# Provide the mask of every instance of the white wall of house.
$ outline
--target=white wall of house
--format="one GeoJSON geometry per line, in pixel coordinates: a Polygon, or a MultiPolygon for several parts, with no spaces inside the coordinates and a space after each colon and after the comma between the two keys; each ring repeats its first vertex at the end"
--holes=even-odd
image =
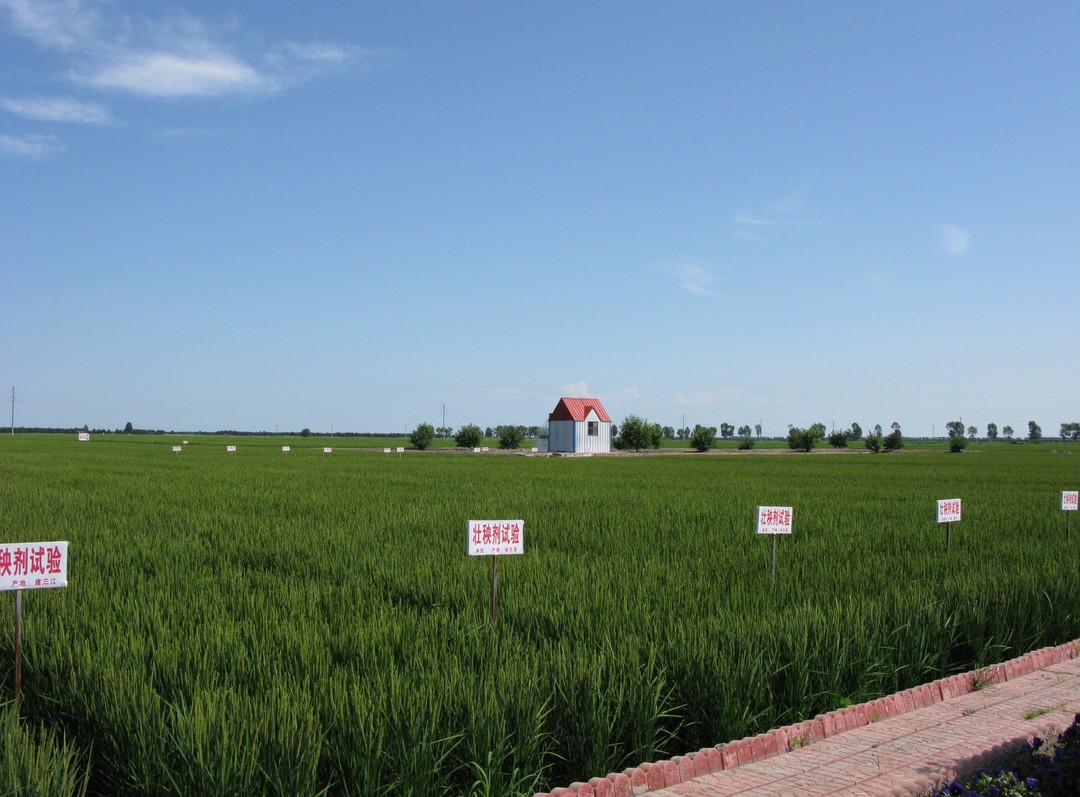
{"type": "Polygon", "coordinates": [[[610,422],[600,421],[595,411],[590,411],[584,421],[549,421],[549,431],[548,450],[579,453],[609,453],[611,449],[611,441],[610,422]]]}

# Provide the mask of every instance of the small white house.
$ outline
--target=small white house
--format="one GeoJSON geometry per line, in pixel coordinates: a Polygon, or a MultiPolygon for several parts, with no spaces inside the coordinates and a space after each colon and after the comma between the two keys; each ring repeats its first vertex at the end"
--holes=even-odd
{"type": "Polygon", "coordinates": [[[598,399],[590,398],[577,398],[565,397],[560,399],[556,407],[549,416],[548,452],[595,453],[609,453],[611,449],[611,419],[598,399]]]}

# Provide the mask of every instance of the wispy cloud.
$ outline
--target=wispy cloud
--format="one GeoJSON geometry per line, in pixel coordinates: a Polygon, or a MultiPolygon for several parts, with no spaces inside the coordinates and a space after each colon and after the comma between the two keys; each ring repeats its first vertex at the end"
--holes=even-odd
{"type": "Polygon", "coordinates": [[[37,160],[46,159],[62,153],[66,150],[66,146],[54,135],[35,134],[16,136],[0,134],[0,154],[9,155],[37,160]]]}
{"type": "Polygon", "coordinates": [[[593,392],[585,381],[581,381],[563,386],[562,396],[582,398],[597,398],[602,401],[631,400],[640,398],[641,394],[638,388],[634,387],[623,388],[614,392],[599,394],[593,392]]]}
{"type": "Polygon", "coordinates": [[[653,265],[654,270],[674,278],[679,288],[696,295],[704,297],[715,297],[719,295],[709,287],[718,279],[706,267],[687,261],[669,261],[653,265]]]}
{"type": "Polygon", "coordinates": [[[0,105],[10,112],[26,118],[43,121],[94,124],[108,124],[112,121],[110,112],[107,108],[97,103],[80,101],[69,97],[33,97],[31,98],[7,98],[0,101],[0,105]]]}
{"type": "Polygon", "coordinates": [[[195,58],[160,52],[129,54],[122,59],[107,64],[78,78],[87,85],[101,89],[114,89],[154,98],[183,97],[210,97],[234,94],[249,94],[277,90],[277,82],[235,58],[221,55],[195,58]]]}
{"type": "Polygon", "coordinates": [[[392,55],[393,50],[365,50],[354,45],[329,42],[285,42],[254,50],[246,43],[259,39],[234,20],[216,23],[182,10],[165,12],[155,18],[138,18],[112,13],[112,7],[92,0],[0,0],[0,9],[7,9],[11,30],[60,55],[62,72],[71,83],[85,88],[123,92],[144,98],[209,98],[231,95],[245,96],[274,93],[330,71],[348,68],[392,55]]]}
{"type": "Polygon", "coordinates": [[[961,255],[969,250],[971,243],[971,237],[968,230],[953,224],[936,225],[940,249],[944,252],[951,255],[961,255]]]}
{"type": "Polygon", "coordinates": [[[749,240],[762,240],[761,229],[773,227],[814,225],[818,223],[805,215],[802,198],[806,188],[798,188],[768,204],[764,210],[755,210],[745,205],[737,210],[728,220],[735,225],[734,235],[749,240]]]}
{"type": "Polygon", "coordinates": [[[672,397],[675,403],[684,405],[697,406],[712,406],[720,404],[738,404],[761,403],[761,397],[747,392],[741,388],[735,387],[726,387],[721,389],[711,390],[700,390],[687,393],[674,393],[672,397]]]}

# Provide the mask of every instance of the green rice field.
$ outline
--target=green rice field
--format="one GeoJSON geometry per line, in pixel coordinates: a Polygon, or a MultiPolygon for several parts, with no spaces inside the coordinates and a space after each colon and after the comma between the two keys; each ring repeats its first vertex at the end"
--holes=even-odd
{"type": "Polygon", "coordinates": [[[195,437],[176,455],[180,437],[104,435],[79,444],[72,435],[0,436],[0,542],[69,540],[68,588],[23,592],[23,693],[18,721],[13,707],[14,593],[0,594],[0,695],[4,696],[0,793],[120,795],[523,795],[777,727],[838,707],[1080,637],[1080,528],[1067,535],[1060,491],[1080,488],[1080,456],[1065,454],[1068,444],[971,444],[963,455],[909,449],[893,454],[767,451],[575,458],[433,451],[386,455],[369,441],[195,437]],[[492,559],[465,555],[469,519],[523,519],[525,554],[498,558],[498,621],[491,617],[492,559]],[[753,534],[757,505],[794,506],[794,534],[777,540],[777,581],[770,580],[771,540],[753,534]],[[963,498],[963,520],[951,528],[951,550],[934,518],[937,498],[963,498]]]}

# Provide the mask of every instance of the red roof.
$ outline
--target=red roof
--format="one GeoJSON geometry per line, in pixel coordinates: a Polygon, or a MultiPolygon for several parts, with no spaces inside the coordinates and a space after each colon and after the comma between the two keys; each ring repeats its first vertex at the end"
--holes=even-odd
{"type": "Polygon", "coordinates": [[[610,423],[611,419],[598,399],[592,398],[577,398],[565,397],[560,399],[559,403],[549,417],[549,421],[563,421],[567,420],[578,421],[584,421],[591,411],[595,411],[599,420],[610,423]]]}

